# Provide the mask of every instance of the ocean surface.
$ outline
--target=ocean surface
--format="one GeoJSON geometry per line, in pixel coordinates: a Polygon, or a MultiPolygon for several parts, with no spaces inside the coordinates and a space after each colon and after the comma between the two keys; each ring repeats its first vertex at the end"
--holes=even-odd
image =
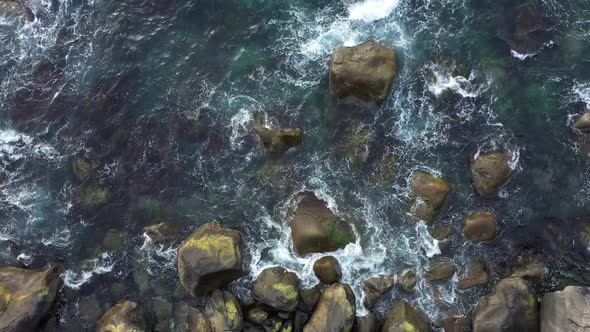
{"type": "MultiPolygon", "coordinates": [[[[435,257],[447,257],[460,269],[471,257],[483,258],[495,279],[520,255],[543,257],[546,265],[545,290],[554,290],[565,284],[590,285],[589,248],[568,247],[590,219],[590,164],[578,134],[571,129],[572,120],[590,106],[590,2],[586,0],[532,0],[550,31],[531,51],[509,43],[504,36],[513,23],[513,9],[525,1],[491,0],[27,0],[36,18],[32,22],[19,17],[0,17],[0,162],[6,177],[0,188],[0,263],[37,268],[52,260],[63,263],[65,283],[57,310],[60,331],[92,331],[100,315],[125,296],[145,304],[152,325],[168,326],[161,310],[182,300],[193,301],[178,285],[175,248],[198,227],[212,220],[245,233],[248,274],[230,287],[245,299],[252,281],[263,268],[278,264],[296,272],[307,287],[317,283],[311,267],[318,254],[301,259],[292,250],[287,214],[297,194],[308,189],[327,202],[330,208],[354,225],[358,241],[333,254],[342,263],[343,279],[355,289],[358,315],[363,315],[361,284],[367,277],[414,268],[419,276],[435,257]],[[328,62],[334,47],[355,45],[371,39],[396,49],[402,67],[384,104],[374,107],[333,100],[328,90],[328,62]],[[405,211],[409,179],[417,170],[427,170],[450,180],[454,190],[436,225],[450,225],[460,233],[442,244],[432,238],[426,225],[414,223],[405,211]],[[482,199],[475,194],[470,181],[469,161],[475,154],[498,149],[509,153],[514,174],[495,199],[482,199]],[[252,129],[257,118],[272,127],[297,127],[304,131],[304,145],[279,156],[267,154],[252,129]],[[497,241],[487,244],[467,243],[460,232],[464,217],[473,209],[495,212],[500,227],[497,241]],[[166,221],[180,225],[181,233],[171,248],[154,245],[144,236],[144,226],[166,221]],[[443,55],[470,69],[465,77],[456,77],[438,60],[443,55]],[[394,171],[383,176],[383,164],[395,159],[394,171]],[[80,160],[91,170],[80,175],[80,160]]],[[[445,283],[431,284],[419,280],[415,295],[400,294],[395,288],[375,309],[382,313],[394,299],[405,298],[436,321],[452,312],[467,312],[488,289],[457,290],[457,275],[445,283]]]]}

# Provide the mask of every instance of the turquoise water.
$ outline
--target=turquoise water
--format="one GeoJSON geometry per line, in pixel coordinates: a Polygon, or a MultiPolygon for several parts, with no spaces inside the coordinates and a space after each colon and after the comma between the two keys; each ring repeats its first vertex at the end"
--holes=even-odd
{"type": "MultiPolygon", "coordinates": [[[[0,197],[0,234],[15,247],[21,263],[34,269],[53,259],[63,262],[66,281],[58,312],[61,330],[93,329],[96,315],[125,295],[146,303],[152,324],[167,325],[153,314],[157,302],[193,301],[178,289],[174,248],[157,249],[144,239],[142,227],[163,221],[177,222],[183,228],[176,245],[195,228],[213,219],[246,233],[249,274],[231,287],[245,299],[252,278],[265,266],[279,264],[297,272],[307,286],[316,283],[311,267],[314,257],[301,259],[291,251],[287,212],[297,193],[310,189],[355,226],[359,241],[334,255],[343,263],[344,279],[354,287],[362,315],[360,283],[364,278],[413,266],[420,275],[434,255],[450,258],[460,269],[471,255],[484,258],[495,278],[520,254],[545,256],[548,272],[545,288],[552,289],[566,282],[590,285],[586,247],[563,245],[577,240],[588,220],[590,171],[570,121],[590,105],[590,4],[585,1],[534,1],[551,33],[530,49],[514,51],[503,38],[513,25],[514,1],[402,0],[329,1],[228,0],[30,1],[37,18],[33,23],[9,18],[0,20],[0,97],[3,125],[0,131],[0,160],[8,176],[0,197]],[[402,67],[386,102],[377,108],[333,101],[328,92],[328,59],[336,45],[355,45],[371,38],[397,50],[402,67]],[[430,238],[427,227],[413,223],[404,211],[409,177],[423,168],[451,180],[455,190],[436,225],[451,225],[460,231],[465,214],[478,208],[495,212],[499,221],[500,239],[489,245],[466,244],[460,235],[442,245],[430,238]],[[499,149],[509,152],[515,173],[496,199],[484,200],[475,195],[469,179],[469,160],[475,153],[499,149]],[[251,130],[255,118],[262,118],[269,126],[302,128],[305,145],[278,157],[267,155],[251,130]],[[448,55],[471,70],[467,78],[456,79],[432,60],[439,55],[448,55]],[[77,157],[93,163],[95,171],[88,181],[77,180],[71,165],[77,157]],[[87,186],[106,191],[105,203],[90,209],[81,202],[87,186]],[[390,174],[382,169],[389,159],[398,161],[390,174]],[[125,239],[120,246],[109,244],[112,237],[125,239]],[[573,241],[559,242],[560,235],[573,241]]],[[[422,282],[413,297],[393,292],[376,308],[381,312],[394,298],[405,297],[435,319],[470,308],[485,289],[457,291],[455,279],[435,286],[422,282]]]]}

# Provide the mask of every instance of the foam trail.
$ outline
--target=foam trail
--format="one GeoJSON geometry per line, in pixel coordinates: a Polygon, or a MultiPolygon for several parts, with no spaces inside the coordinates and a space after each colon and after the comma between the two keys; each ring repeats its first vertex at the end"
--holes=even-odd
{"type": "Polygon", "coordinates": [[[348,7],[349,15],[349,19],[354,20],[360,20],[366,22],[371,22],[379,20],[388,17],[399,4],[399,0],[365,0],[365,1],[353,4],[348,7]]]}

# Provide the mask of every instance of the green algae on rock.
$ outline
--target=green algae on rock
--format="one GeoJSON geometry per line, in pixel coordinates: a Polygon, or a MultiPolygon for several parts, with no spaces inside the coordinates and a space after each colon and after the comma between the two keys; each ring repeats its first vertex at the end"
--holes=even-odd
{"type": "Polygon", "coordinates": [[[420,312],[413,308],[409,303],[403,300],[397,302],[387,311],[382,332],[431,332],[432,330],[430,323],[423,313],[420,312]]]}
{"type": "Polygon", "coordinates": [[[334,283],[324,290],[320,298],[319,302],[310,319],[303,329],[304,332],[325,331],[336,331],[349,332],[352,330],[355,319],[356,306],[354,293],[348,284],[334,283]]]}
{"type": "Polygon", "coordinates": [[[296,274],[278,266],[263,270],[258,276],[255,282],[253,290],[253,297],[257,300],[277,310],[293,312],[296,309],[299,301],[299,291],[300,281],[296,274]]]}

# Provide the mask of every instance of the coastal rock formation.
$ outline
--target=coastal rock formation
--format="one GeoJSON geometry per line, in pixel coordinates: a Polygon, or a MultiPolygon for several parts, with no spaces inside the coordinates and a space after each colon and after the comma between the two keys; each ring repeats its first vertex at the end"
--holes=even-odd
{"type": "Polygon", "coordinates": [[[317,278],[324,284],[329,285],[338,281],[339,281],[342,276],[342,272],[341,267],[338,261],[335,257],[331,256],[325,256],[315,261],[313,266],[313,270],[317,278]]]}
{"type": "Polygon", "coordinates": [[[211,222],[201,227],[186,240],[178,249],[178,269],[182,285],[189,293],[195,296],[203,295],[212,290],[223,287],[241,276],[243,272],[242,235],[239,231],[222,228],[217,222],[211,222]]]}
{"type": "Polygon", "coordinates": [[[510,277],[519,277],[531,281],[540,283],[543,281],[545,274],[545,264],[541,258],[535,257],[519,256],[511,271],[510,277]]]}
{"type": "Polygon", "coordinates": [[[521,54],[528,54],[537,52],[551,42],[553,35],[553,29],[551,25],[543,16],[542,11],[529,0],[524,3],[520,4],[513,8],[512,13],[506,17],[502,17],[501,21],[498,25],[500,29],[498,34],[500,38],[504,40],[509,45],[511,49],[521,54]]]}
{"type": "Polygon", "coordinates": [[[545,294],[542,302],[540,327],[542,332],[590,331],[590,288],[586,287],[579,287],[567,286],[564,290],[545,294]]]}
{"type": "Polygon", "coordinates": [[[312,253],[318,253],[329,252],[344,248],[347,244],[355,241],[355,236],[350,225],[332,212],[327,206],[325,202],[319,199],[312,192],[305,192],[293,214],[292,220],[289,223],[291,230],[294,248],[297,253],[302,256],[312,253]]]}
{"type": "Polygon", "coordinates": [[[526,282],[521,278],[507,278],[499,282],[494,291],[490,294],[481,298],[475,312],[473,328],[475,332],[510,331],[539,331],[539,313],[538,302],[533,292],[526,282]]]}
{"type": "Polygon", "coordinates": [[[462,316],[453,316],[447,317],[444,321],[444,332],[472,332],[472,322],[471,315],[464,315],[462,316]]]}
{"type": "Polygon", "coordinates": [[[179,332],[190,332],[194,331],[203,332],[211,332],[211,327],[208,319],[205,315],[202,308],[195,308],[183,303],[175,308],[175,316],[174,318],[175,330],[179,332]]]}
{"type": "Polygon", "coordinates": [[[462,289],[466,289],[474,287],[479,286],[485,285],[489,283],[489,274],[485,265],[481,261],[475,260],[470,263],[468,267],[467,271],[464,272],[459,281],[457,288],[462,289]]]}
{"type": "Polygon", "coordinates": [[[354,47],[339,46],[333,53],[330,63],[330,91],[333,96],[338,97],[344,97],[353,96],[364,101],[382,103],[388,94],[394,78],[398,72],[398,66],[397,55],[395,50],[383,46],[372,41],[369,41],[354,47]]]}
{"type": "Polygon", "coordinates": [[[365,297],[363,302],[366,308],[370,309],[378,302],[380,298],[393,288],[394,282],[394,277],[390,275],[381,275],[374,277],[370,278],[364,281],[362,286],[365,297]]]}
{"type": "Polygon", "coordinates": [[[497,232],[497,224],[496,219],[494,215],[488,212],[475,212],[467,216],[464,222],[463,228],[464,232],[466,238],[474,242],[489,241],[495,240],[497,232]]]}
{"type": "Polygon", "coordinates": [[[403,331],[422,332],[428,332],[432,331],[431,325],[426,316],[415,309],[407,302],[405,300],[401,300],[393,305],[388,311],[385,317],[385,320],[382,332],[399,332],[403,331]]]}
{"type": "Polygon", "coordinates": [[[451,186],[447,181],[425,172],[420,171],[415,175],[410,185],[411,193],[416,199],[411,208],[412,214],[417,218],[430,224],[434,222],[438,216],[442,207],[443,207],[448,196],[451,192],[451,186]]]}
{"type": "Polygon", "coordinates": [[[34,15],[31,9],[25,5],[24,5],[22,1],[14,0],[0,0],[0,15],[10,17],[22,17],[29,21],[34,21],[34,15]]]}
{"type": "Polygon", "coordinates": [[[61,270],[58,266],[52,265],[48,265],[44,269],[37,271],[28,270],[12,267],[0,268],[0,331],[12,332],[27,331],[35,331],[41,321],[47,314],[56,300],[57,293],[61,287],[63,282],[60,276],[61,270]]]}
{"type": "Polygon", "coordinates": [[[243,317],[239,301],[232,293],[225,291],[215,290],[206,300],[203,312],[204,316],[208,319],[211,332],[232,331],[238,332],[242,330],[243,324],[243,317]]]}
{"type": "Polygon", "coordinates": [[[373,313],[369,313],[366,315],[361,317],[357,317],[353,328],[353,332],[377,332],[381,331],[382,324],[378,317],[373,313]]]}
{"type": "Polygon", "coordinates": [[[402,290],[409,293],[414,291],[414,287],[416,286],[417,280],[416,274],[415,272],[410,270],[407,270],[400,274],[397,280],[398,287],[402,290]]]}
{"type": "Polygon", "coordinates": [[[497,196],[499,190],[502,185],[506,183],[512,172],[508,161],[508,157],[505,153],[493,152],[494,153],[483,154],[474,159],[471,164],[471,170],[474,187],[480,196],[489,198],[497,196]]]}
{"type": "Polygon", "coordinates": [[[143,312],[137,303],[130,301],[122,301],[114,306],[106,312],[98,322],[97,327],[97,332],[142,332],[147,331],[145,318],[143,312]]]}
{"type": "Polygon", "coordinates": [[[303,143],[302,132],[298,129],[289,128],[273,129],[261,126],[256,126],[256,131],[264,146],[269,152],[276,153],[284,152],[303,143]]]}
{"type": "Polygon", "coordinates": [[[180,232],[180,226],[168,223],[163,222],[157,224],[146,226],[144,230],[145,235],[149,237],[154,245],[163,245],[167,246],[171,244],[177,237],[180,232]]]}
{"type": "Polygon", "coordinates": [[[331,331],[338,331],[347,332],[351,331],[355,320],[355,313],[356,309],[355,300],[355,296],[349,285],[340,283],[334,283],[323,291],[318,304],[310,319],[303,329],[304,332],[331,331]]]}
{"type": "Polygon", "coordinates": [[[430,282],[436,281],[445,280],[453,276],[455,272],[455,268],[449,261],[443,260],[438,260],[433,262],[429,270],[424,275],[425,279],[430,282]]]}
{"type": "Polygon", "coordinates": [[[299,301],[299,293],[300,281],[296,274],[281,267],[272,267],[264,270],[259,274],[255,282],[253,290],[253,297],[257,300],[277,310],[286,311],[295,311],[299,301]]]}
{"type": "Polygon", "coordinates": [[[590,111],[587,111],[580,116],[579,116],[575,122],[574,121],[573,127],[583,132],[584,133],[589,133],[590,131],[590,111]]]}

